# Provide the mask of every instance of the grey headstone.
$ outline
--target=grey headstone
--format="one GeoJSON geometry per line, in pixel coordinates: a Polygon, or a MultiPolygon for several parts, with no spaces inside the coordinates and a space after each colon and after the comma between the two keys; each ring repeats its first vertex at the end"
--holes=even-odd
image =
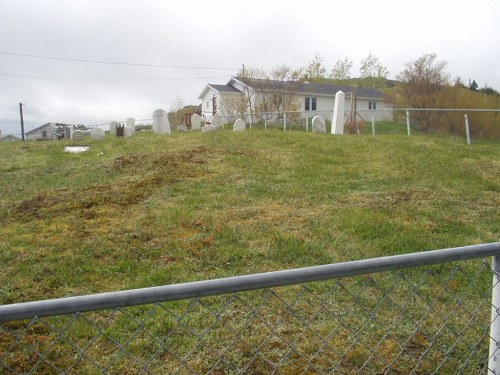
{"type": "Polygon", "coordinates": [[[201,128],[201,121],[202,117],[201,116],[197,114],[193,114],[191,117],[191,130],[194,131],[199,131],[201,128]]]}
{"type": "Polygon", "coordinates": [[[221,127],[222,123],[222,119],[220,115],[216,113],[212,118],[211,121],[211,125],[217,128],[221,127]]]}
{"type": "Polygon", "coordinates": [[[245,121],[241,119],[237,119],[234,124],[233,127],[233,131],[245,131],[246,129],[246,123],[245,121]]]}
{"type": "Polygon", "coordinates": [[[84,133],[82,131],[78,130],[77,130],[72,133],[72,139],[75,141],[79,142],[84,140],[84,133]]]}
{"type": "Polygon", "coordinates": [[[135,135],[135,118],[127,118],[125,130],[125,136],[127,136],[127,137],[135,135]]]}
{"type": "Polygon", "coordinates": [[[118,126],[118,122],[114,121],[113,120],[110,124],[110,134],[114,136],[116,136],[117,132],[116,130],[118,126]]]}
{"type": "Polygon", "coordinates": [[[171,134],[171,130],[167,112],[162,109],[158,109],[153,112],[153,131],[157,134],[171,134]]]}
{"type": "Polygon", "coordinates": [[[326,132],[326,126],[325,119],[321,116],[314,116],[312,120],[312,132],[315,133],[325,134],[326,132]]]}
{"type": "Polygon", "coordinates": [[[212,125],[206,125],[201,128],[202,133],[203,132],[207,132],[216,131],[218,128],[212,125]]]}
{"type": "Polygon", "coordinates": [[[91,139],[94,140],[101,140],[105,138],[105,134],[104,130],[98,127],[96,127],[91,130],[91,139]]]}

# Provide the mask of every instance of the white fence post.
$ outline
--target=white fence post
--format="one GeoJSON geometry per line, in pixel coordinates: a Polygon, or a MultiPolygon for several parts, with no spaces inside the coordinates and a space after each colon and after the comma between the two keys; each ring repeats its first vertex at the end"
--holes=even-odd
{"type": "Polygon", "coordinates": [[[374,120],[374,116],[371,116],[372,131],[372,135],[375,136],[375,127],[374,120]]]}
{"type": "Polygon", "coordinates": [[[407,132],[409,137],[411,133],[410,128],[410,115],[408,110],[406,110],[407,127],[407,132]]]}
{"type": "Polygon", "coordinates": [[[286,113],[283,114],[284,124],[284,130],[282,131],[286,131],[286,127],[287,123],[286,113]]]}
{"type": "Polygon", "coordinates": [[[492,292],[491,311],[490,336],[488,370],[488,374],[500,374],[500,256],[494,256],[492,260],[493,282],[492,292]]]}
{"type": "Polygon", "coordinates": [[[308,132],[308,121],[309,117],[307,115],[306,117],[306,132],[308,132]]]}
{"type": "Polygon", "coordinates": [[[471,143],[470,133],[469,122],[468,114],[466,114],[464,115],[465,119],[465,126],[466,130],[467,144],[470,145],[471,143]]]}

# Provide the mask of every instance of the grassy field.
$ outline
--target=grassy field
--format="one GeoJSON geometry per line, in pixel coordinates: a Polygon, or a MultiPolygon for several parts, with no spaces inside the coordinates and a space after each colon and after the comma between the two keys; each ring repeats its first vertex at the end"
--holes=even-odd
{"type": "Polygon", "coordinates": [[[0,300],[2,304],[152,286],[360,259],[498,241],[500,224],[500,146],[496,143],[476,143],[468,147],[463,140],[425,136],[406,136],[406,128],[385,125],[389,134],[374,137],[370,135],[346,136],[319,135],[311,133],[251,130],[241,134],[226,130],[213,133],[175,133],[170,136],[157,136],[148,132],[139,132],[136,137],[89,142],[90,151],[79,154],[67,154],[62,149],[72,143],[65,141],[0,143],[0,286],[0,300]]]}
{"type": "Polygon", "coordinates": [[[0,278],[2,303],[175,283],[186,281],[351,260],[439,248],[498,241],[500,224],[500,145],[493,143],[475,144],[469,148],[461,142],[442,138],[395,136],[352,136],[338,137],[295,132],[255,131],[239,134],[223,131],[215,134],[178,133],[163,138],[144,131],[131,139],[111,139],[92,143],[90,151],[80,154],[63,153],[66,142],[5,143],[0,145],[0,227],[2,272],[0,278]]]}

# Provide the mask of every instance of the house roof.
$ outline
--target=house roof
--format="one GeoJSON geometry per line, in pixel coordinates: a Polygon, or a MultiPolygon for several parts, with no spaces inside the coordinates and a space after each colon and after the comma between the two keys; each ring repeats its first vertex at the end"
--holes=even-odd
{"type": "MultiPolygon", "coordinates": [[[[296,81],[292,83],[296,84],[296,93],[302,95],[309,95],[328,96],[333,97],[338,91],[342,91],[345,93],[353,93],[355,89],[358,97],[373,99],[383,99],[383,93],[377,89],[365,87],[357,87],[341,85],[312,83],[306,82],[298,82],[296,81]]],[[[200,99],[206,94],[207,90],[212,89],[222,93],[231,93],[240,94],[242,92],[231,85],[232,83],[237,82],[255,90],[269,91],[286,89],[290,85],[291,81],[284,81],[261,79],[251,78],[233,77],[226,85],[214,84],[208,84],[200,95],[200,99]]]]}
{"type": "Polygon", "coordinates": [[[226,93],[232,93],[239,94],[242,92],[228,84],[224,85],[216,84],[208,84],[201,93],[198,98],[202,100],[203,97],[209,89],[213,89],[219,92],[226,93]]]}
{"type": "MultiPolygon", "coordinates": [[[[375,99],[380,99],[383,97],[383,93],[376,89],[365,87],[357,87],[329,84],[323,84],[304,82],[294,82],[296,85],[296,93],[304,95],[310,94],[312,95],[331,96],[335,96],[336,93],[341,90],[345,93],[352,93],[355,89],[357,92],[357,96],[359,97],[375,99]]],[[[263,90],[272,90],[281,89],[290,84],[288,81],[282,81],[246,78],[238,78],[239,81],[253,88],[257,88],[263,90]]]]}

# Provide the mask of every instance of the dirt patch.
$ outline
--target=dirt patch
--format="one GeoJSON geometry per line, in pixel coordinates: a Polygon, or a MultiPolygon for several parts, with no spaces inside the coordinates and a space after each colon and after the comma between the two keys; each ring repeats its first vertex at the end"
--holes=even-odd
{"type": "Polygon", "coordinates": [[[112,168],[123,171],[124,175],[111,184],[102,184],[70,189],[66,188],[44,192],[32,198],[20,202],[14,210],[15,216],[26,219],[43,218],[61,215],[78,215],[85,219],[91,219],[95,216],[94,211],[98,208],[115,206],[121,208],[141,203],[153,194],[157,190],[169,185],[182,182],[185,178],[194,178],[206,175],[209,171],[202,166],[208,162],[200,156],[208,152],[208,148],[200,147],[181,154],[152,154],[125,155],[117,158],[112,162],[112,168]]]}

